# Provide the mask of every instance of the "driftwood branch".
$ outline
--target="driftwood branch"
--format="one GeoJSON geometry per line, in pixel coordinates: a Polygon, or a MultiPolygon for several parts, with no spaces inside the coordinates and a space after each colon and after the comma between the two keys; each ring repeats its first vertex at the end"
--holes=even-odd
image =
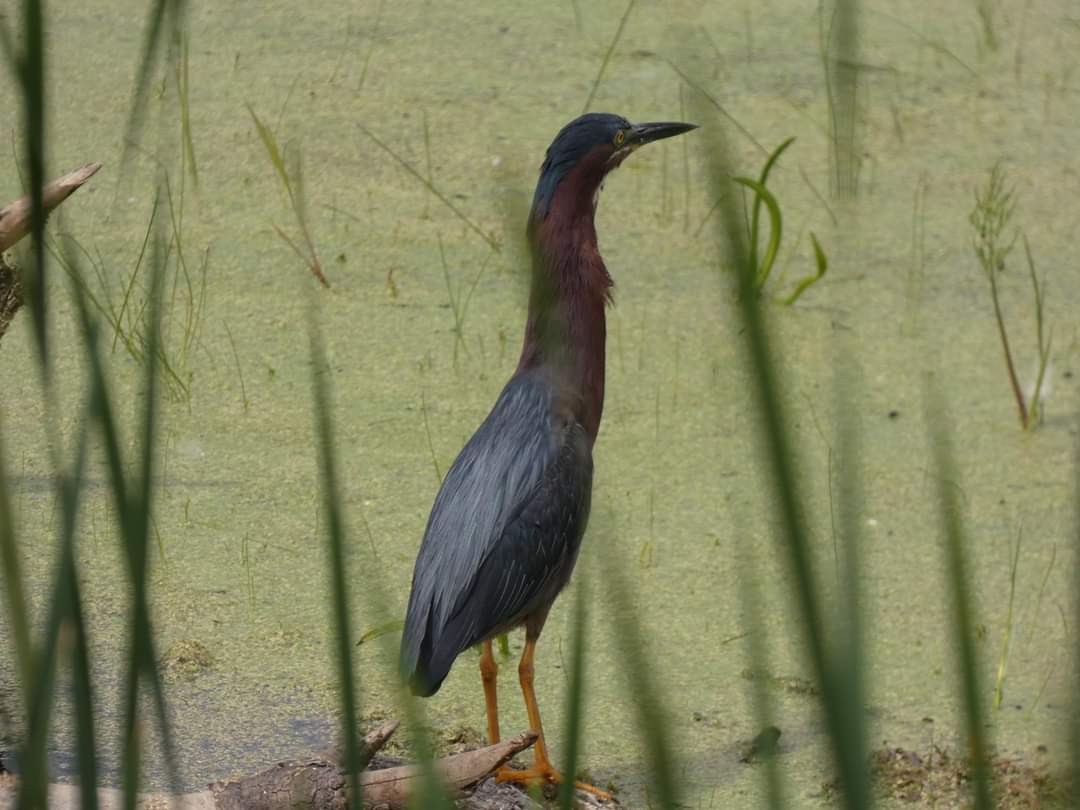
{"type": "MultiPolygon", "coordinates": [[[[435,762],[435,769],[441,781],[452,791],[459,792],[477,783],[491,774],[518,753],[533,745],[539,735],[533,731],[527,731],[512,738],[493,745],[444,758],[435,762]]],[[[414,787],[423,776],[419,767],[410,765],[364,772],[360,775],[365,804],[397,806],[406,803],[414,787]]]]}
{"type": "MultiPolygon", "coordinates": [[[[0,252],[8,250],[29,232],[31,220],[31,200],[28,195],[0,208],[0,252]]],[[[83,184],[101,168],[101,163],[90,163],[45,185],[43,189],[43,202],[46,215],[54,209],[83,184]]]]}
{"type": "MultiPolygon", "coordinates": [[[[13,317],[23,303],[22,287],[18,273],[4,262],[2,253],[12,247],[30,231],[31,219],[31,201],[28,195],[0,208],[0,339],[4,335],[13,317]]],[[[101,163],[90,163],[47,184],[43,189],[43,204],[47,215],[82,185],[101,168],[101,163]]]]}
{"type": "MultiPolygon", "coordinates": [[[[314,810],[343,810],[349,805],[348,776],[342,765],[340,748],[332,748],[299,761],[280,763],[254,776],[234,781],[212,783],[206,790],[173,797],[162,794],[143,794],[137,799],[140,810],[294,810],[299,807],[314,810]]],[[[496,784],[491,777],[497,769],[536,741],[537,733],[528,731],[497,744],[443,758],[434,763],[435,773],[446,788],[459,796],[483,782],[482,787],[458,804],[466,810],[526,809],[538,807],[516,787],[496,784]]],[[[405,806],[423,776],[422,770],[413,764],[360,771],[364,807],[372,808],[396,808],[405,806]]],[[[361,760],[366,766],[396,730],[398,723],[391,721],[365,736],[361,749],[361,760]]],[[[78,786],[54,783],[49,789],[49,804],[53,809],[73,810],[81,805],[78,786]]],[[[123,806],[123,792],[110,788],[98,788],[98,799],[101,810],[120,810],[123,806]]],[[[13,810],[15,805],[15,784],[13,778],[0,774],[0,810],[13,810]]]]}

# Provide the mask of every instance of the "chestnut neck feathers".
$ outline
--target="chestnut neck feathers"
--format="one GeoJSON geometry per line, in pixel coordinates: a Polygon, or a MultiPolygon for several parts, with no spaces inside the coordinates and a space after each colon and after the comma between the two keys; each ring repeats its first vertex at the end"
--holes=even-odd
{"type": "Polygon", "coordinates": [[[528,224],[533,261],[529,311],[519,371],[543,366],[553,371],[560,398],[566,400],[592,443],[596,439],[603,411],[606,336],[605,307],[609,301],[612,282],[599,253],[594,218],[596,199],[612,149],[598,145],[569,169],[543,202],[535,204],[528,224]]]}

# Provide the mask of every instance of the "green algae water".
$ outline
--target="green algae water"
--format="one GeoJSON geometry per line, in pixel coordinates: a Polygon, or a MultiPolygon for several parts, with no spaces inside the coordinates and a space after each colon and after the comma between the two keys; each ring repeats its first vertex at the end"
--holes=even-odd
{"type": "MultiPolygon", "coordinates": [[[[77,238],[94,291],[118,303],[134,270],[153,209],[156,172],[167,169],[190,278],[166,290],[167,341],[177,380],[162,403],[150,590],[185,788],[248,772],[328,743],[340,725],[305,325],[312,302],[325,338],[344,506],[348,518],[353,628],[372,637],[354,649],[364,717],[401,716],[391,621],[404,615],[413,561],[440,478],[517,363],[527,289],[517,239],[544,149],[561,126],[580,113],[626,6],[617,3],[477,4],[455,8],[433,3],[194,4],[188,28],[189,112],[198,182],[179,168],[181,114],[173,92],[151,93],[150,115],[130,146],[123,141],[145,6],[130,0],[49,6],[50,175],[95,159],[105,166],[50,222],[57,243],[77,238]],[[297,221],[252,121],[249,104],[290,156],[301,155],[307,223],[330,287],[323,290],[275,227],[301,244],[297,221]],[[363,131],[368,129],[442,193],[441,201],[363,131]]],[[[1080,18],[1066,0],[1000,3],[992,48],[974,2],[932,11],[919,2],[866,2],[861,11],[858,196],[836,198],[818,5],[787,1],[770,4],[641,3],[633,8],[590,106],[638,120],[685,120],[699,103],[674,63],[740,123],[726,132],[738,173],[754,177],[777,144],[796,137],[768,179],[784,213],[785,235],[765,296],[780,297],[815,269],[811,231],[829,257],[829,273],[791,307],[767,306],[792,421],[819,577],[839,593],[833,523],[834,373],[838,363],[858,364],[861,383],[845,407],[861,419],[862,543],[870,744],[962,747],[953,649],[922,392],[929,374],[949,401],[978,615],[977,645],[988,705],[1009,620],[1009,580],[1017,578],[1002,707],[988,712],[997,749],[1059,768],[1070,701],[1075,536],[1073,470],[1078,408],[1080,273],[1071,248],[1078,220],[1075,122],[1080,119],[1080,18]],[[986,282],[971,248],[973,190],[1000,161],[1017,189],[1016,215],[1048,287],[1045,318],[1054,335],[1042,424],[1026,434],[1017,425],[986,282]]],[[[625,575],[647,643],[639,656],[661,686],[688,807],[756,806],[764,797],[760,769],[739,760],[756,727],[750,697],[754,679],[765,678],[775,703],[781,765],[794,807],[827,802],[828,746],[798,634],[791,580],[774,541],[775,522],[734,308],[734,280],[721,263],[703,151],[709,140],[691,135],[643,149],[607,180],[596,219],[601,249],[616,285],[609,317],[606,409],[597,448],[593,511],[577,576],[591,580],[583,760],[596,784],[614,783],[627,807],[647,807],[645,763],[605,574],[614,566],[625,575]],[[750,669],[738,585],[740,552],[755,563],[769,671],[750,669]]],[[[0,345],[0,425],[35,619],[43,620],[58,522],[29,317],[21,313],[0,345]]],[[[106,781],[116,777],[129,597],[103,465],[90,471],[77,545],[90,628],[106,781]]],[[[570,593],[556,604],[539,645],[536,685],[557,762],[570,647],[570,593]]],[[[66,431],[78,425],[85,374],[64,272],[53,263],[57,404],[66,431]]],[[[477,657],[466,652],[424,712],[441,739],[485,727],[477,657]]],[[[1022,384],[1036,375],[1034,310],[1023,256],[1015,251],[999,284],[1022,384]]],[[[136,435],[142,368],[119,343],[109,359],[128,442],[136,435]]],[[[514,634],[499,684],[504,732],[526,728],[515,665],[524,640],[514,634]]],[[[16,675],[9,628],[0,622],[0,708],[14,712],[16,675]]],[[[74,733],[62,716],[51,744],[58,775],[70,775],[74,733]]],[[[14,155],[0,174],[0,201],[22,194],[14,155]]],[[[148,745],[148,786],[163,787],[166,769],[148,745]]],[[[0,83],[17,134],[15,81],[6,72],[0,83]]]]}

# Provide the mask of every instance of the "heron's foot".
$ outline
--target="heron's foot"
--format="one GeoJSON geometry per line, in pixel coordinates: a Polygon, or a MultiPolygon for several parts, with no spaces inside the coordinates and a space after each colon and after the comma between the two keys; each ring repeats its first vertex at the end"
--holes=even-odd
{"type": "MultiPolygon", "coordinates": [[[[496,772],[496,780],[501,783],[510,782],[521,784],[529,784],[537,782],[556,785],[560,785],[565,781],[562,775],[546,761],[535,762],[531,768],[520,770],[504,766],[496,772]]],[[[580,790],[591,794],[602,801],[609,801],[613,799],[610,793],[590,784],[575,780],[574,785],[576,790],[580,790]]]]}

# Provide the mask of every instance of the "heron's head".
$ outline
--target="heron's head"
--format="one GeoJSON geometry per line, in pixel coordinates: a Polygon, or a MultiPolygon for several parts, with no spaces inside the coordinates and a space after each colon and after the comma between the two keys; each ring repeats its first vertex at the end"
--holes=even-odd
{"type": "Polygon", "coordinates": [[[535,192],[531,218],[535,221],[546,217],[561,186],[571,193],[564,204],[575,205],[582,202],[594,203],[595,197],[607,173],[620,165],[629,154],[645,144],[684,133],[697,128],[693,124],[670,122],[633,124],[621,116],[605,113],[587,113],[570,122],[557,135],[547,151],[535,192]]]}

